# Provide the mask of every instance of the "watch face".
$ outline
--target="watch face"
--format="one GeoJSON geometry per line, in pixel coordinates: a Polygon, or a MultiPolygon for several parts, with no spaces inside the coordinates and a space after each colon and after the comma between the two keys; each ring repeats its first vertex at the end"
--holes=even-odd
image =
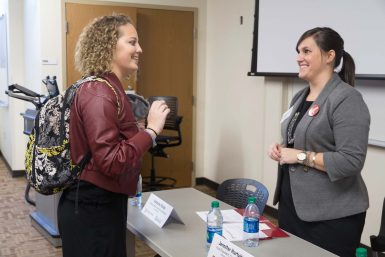
{"type": "Polygon", "coordinates": [[[297,157],[299,161],[304,161],[306,158],[306,153],[302,152],[298,154],[297,153],[297,157]]]}

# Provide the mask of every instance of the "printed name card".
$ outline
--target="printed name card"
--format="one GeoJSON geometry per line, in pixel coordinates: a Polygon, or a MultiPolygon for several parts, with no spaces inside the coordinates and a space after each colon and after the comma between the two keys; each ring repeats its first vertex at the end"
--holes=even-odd
{"type": "Polygon", "coordinates": [[[141,212],[148,218],[158,226],[161,228],[167,223],[171,221],[173,219],[179,223],[184,224],[183,222],[177,214],[174,208],[170,205],[157,196],[155,194],[151,193],[148,199],[141,212]]]}
{"type": "Polygon", "coordinates": [[[254,256],[248,253],[244,250],[227,240],[221,236],[217,235],[219,234],[214,234],[214,237],[208,253],[207,257],[252,257],[254,256]]]}

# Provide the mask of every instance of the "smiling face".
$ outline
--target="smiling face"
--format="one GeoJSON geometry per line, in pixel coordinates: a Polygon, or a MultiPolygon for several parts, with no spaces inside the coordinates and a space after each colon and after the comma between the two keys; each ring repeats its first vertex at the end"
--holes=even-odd
{"type": "Polygon", "coordinates": [[[132,74],[138,70],[139,54],[141,54],[142,50],[140,46],[137,32],[133,25],[129,24],[125,24],[127,25],[120,26],[119,29],[120,34],[114,50],[113,55],[111,66],[111,70],[120,78],[125,78],[132,74]]]}
{"type": "Polygon", "coordinates": [[[333,70],[332,66],[334,58],[334,51],[332,50],[326,53],[321,50],[317,45],[313,37],[307,37],[299,44],[297,50],[298,54],[297,58],[297,62],[299,66],[299,78],[303,79],[309,82],[315,81],[320,77],[326,75],[330,75],[333,70]]]}
{"type": "Polygon", "coordinates": [[[297,62],[299,66],[299,75],[298,73],[299,78],[303,79],[307,81],[310,81],[319,73],[322,68],[322,55],[321,50],[316,43],[312,37],[308,37],[302,41],[298,46],[297,50],[298,54],[297,58],[297,62]]]}

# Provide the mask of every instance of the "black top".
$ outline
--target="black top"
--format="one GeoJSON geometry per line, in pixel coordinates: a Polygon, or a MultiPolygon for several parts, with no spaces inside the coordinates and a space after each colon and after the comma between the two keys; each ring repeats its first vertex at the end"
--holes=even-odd
{"type": "MultiPolygon", "coordinates": [[[[292,197],[290,182],[289,169],[289,165],[282,165],[282,176],[280,197],[279,204],[280,208],[283,207],[287,210],[291,212],[296,214],[292,197]]],[[[287,133],[288,133],[287,142],[287,148],[293,148],[294,144],[294,139],[295,141],[294,134],[295,130],[299,122],[302,118],[307,112],[310,106],[312,105],[313,101],[307,101],[304,99],[296,111],[289,123],[287,133]]]]}
{"type": "Polygon", "coordinates": [[[312,105],[313,101],[302,101],[296,112],[289,123],[287,133],[287,145],[289,148],[293,148],[295,139],[294,137],[294,133],[299,122],[305,114],[311,105],[312,105]]]}

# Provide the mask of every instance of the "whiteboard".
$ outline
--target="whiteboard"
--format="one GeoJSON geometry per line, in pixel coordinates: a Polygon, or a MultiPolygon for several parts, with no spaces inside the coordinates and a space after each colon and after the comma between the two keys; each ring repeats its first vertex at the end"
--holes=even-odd
{"type": "Polygon", "coordinates": [[[361,92],[366,103],[369,109],[371,117],[371,122],[369,136],[370,142],[375,145],[385,146],[385,80],[356,80],[356,88],[361,92]]]}
{"type": "Polygon", "coordinates": [[[257,17],[256,23],[257,39],[258,46],[254,45],[253,53],[256,60],[256,71],[250,71],[261,75],[288,74],[299,72],[296,60],[297,54],[295,48],[298,38],[306,31],[315,27],[331,27],[341,35],[345,42],[345,50],[353,56],[356,64],[356,73],[365,77],[376,77],[385,78],[385,0],[289,0],[256,0],[257,17]]]}

